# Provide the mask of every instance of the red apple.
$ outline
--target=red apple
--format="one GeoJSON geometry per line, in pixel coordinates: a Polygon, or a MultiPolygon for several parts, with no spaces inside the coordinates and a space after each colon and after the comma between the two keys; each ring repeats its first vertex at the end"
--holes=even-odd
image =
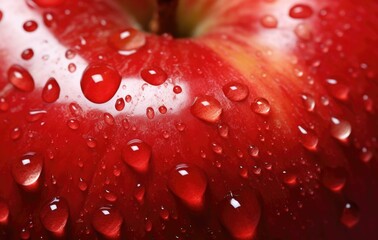
{"type": "Polygon", "coordinates": [[[0,239],[273,239],[377,239],[378,205],[378,166],[377,161],[378,139],[378,3],[373,0],[296,0],[181,0],[177,1],[129,0],[2,0],[0,4],[0,239]]]}

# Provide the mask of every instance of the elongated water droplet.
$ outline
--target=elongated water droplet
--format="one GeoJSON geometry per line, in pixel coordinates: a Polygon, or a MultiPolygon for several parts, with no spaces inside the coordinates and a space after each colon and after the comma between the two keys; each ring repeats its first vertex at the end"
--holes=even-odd
{"type": "Polygon", "coordinates": [[[249,90],[247,86],[241,83],[235,82],[230,82],[223,87],[223,92],[227,98],[231,100],[232,101],[241,101],[245,100],[248,96],[249,94],[249,90]]]}
{"type": "Polygon", "coordinates": [[[9,108],[9,104],[7,100],[3,97],[0,97],[0,111],[3,111],[4,112],[8,110],[9,108]]]}
{"type": "Polygon", "coordinates": [[[23,156],[19,159],[12,161],[12,173],[14,180],[26,190],[32,191],[38,189],[38,181],[42,172],[43,164],[43,159],[37,154],[33,152],[29,152],[23,156]]]}
{"type": "Polygon", "coordinates": [[[301,96],[303,105],[306,110],[310,112],[313,112],[316,104],[315,101],[315,100],[312,95],[306,94],[302,94],[301,96]]]}
{"type": "Polygon", "coordinates": [[[26,116],[27,121],[31,122],[35,122],[42,119],[46,114],[48,112],[44,110],[31,110],[30,112],[29,110],[27,117],[26,116]]]}
{"type": "Polygon", "coordinates": [[[311,7],[305,4],[297,4],[290,8],[289,15],[289,16],[293,18],[302,19],[310,17],[313,13],[313,11],[311,7]]]}
{"type": "Polygon", "coordinates": [[[151,68],[143,69],[141,72],[141,78],[149,84],[157,86],[162,84],[167,80],[168,76],[166,72],[159,67],[149,67],[151,68]]]}
{"type": "Polygon", "coordinates": [[[50,78],[46,83],[42,91],[42,98],[45,102],[50,103],[54,102],[59,98],[60,92],[60,87],[57,82],[54,78],[50,78]]]}
{"type": "Polygon", "coordinates": [[[205,173],[198,167],[193,165],[183,164],[179,164],[172,170],[169,176],[168,183],[170,190],[187,205],[192,208],[196,210],[202,209],[204,202],[204,194],[206,190],[207,185],[207,181],[205,173]]]}
{"type": "Polygon", "coordinates": [[[109,126],[113,126],[115,124],[115,120],[113,116],[109,113],[104,113],[104,115],[103,115],[105,123],[109,125],[109,126]]]}
{"type": "Polygon", "coordinates": [[[134,196],[135,198],[139,203],[143,203],[145,194],[145,187],[143,185],[139,184],[138,184],[134,192],[134,196]]]}
{"type": "Polygon", "coordinates": [[[81,81],[81,88],[84,95],[88,100],[94,103],[104,103],[110,100],[114,96],[118,89],[120,85],[121,81],[121,77],[117,71],[112,67],[108,65],[104,64],[90,64],[86,69],[83,74],[81,81]]]}
{"type": "Polygon", "coordinates": [[[21,54],[21,57],[25,60],[29,60],[34,56],[34,52],[31,48],[27,48],[29,49],[25,49],[21,54]]]}
{"type": "Polygon", "coordinates": [[[220,206],[220,219],[225,228],[226,228],[233,238],[238,239],[251,239],[255,236],[256,229],[260,219],[261,213],[261,208],[256,196],[252,191],[245,190],[239,194],[228,196],[224,199],[220,206]]]}
{"type": "Polygon", "coordinates": [[[123,222],[123,219],[119,211],[110,206],[106,206],[108,207],[102,207],[96,211],[95,212],[92,219],[92,224],[95,230],[101,234],[105,237],[110,238],[117,238],[120,236],[120,232],[121,226],[123,222]]]}
{"type": "Polygon", "coordinates": [[[155,117],[155,113],[153,108],[151,107],[147,107],[146,111],[146,115],[149,119],[153,119],[155,117]]]}
{"type": "Polygon", "coordinates": [[[219,121],[222,112],[222,108],[220,103],[218,100],[211,96],[201,96],[196,98],[192,106],[191,107],[191,113],[196,117],[204,121],[211,123],[215,123],[219,121]]]}
{"type": "Polygon", "coordinates": [[[301,136],[300,137],[302,145],[307,149],[311,151],[316,151],[317,149],[318,142],[319,140],[317,136],[313,131],[309,129],[305,129],[304,127],[300,126],[298,126],[299,131],[301,136]]]}
{"type": "Polygon", "coordinates": [[[122,153],[123,161],[135,170],[139,172],[144,173],[148,170],[149,163],[151,156],[151,147],[146,143],[138,139],[134,139],[134,140],[129,141],[125,147],[122,153]]]}
{"type": "Polygon", "coordinates": [[[68,220],[69,214],[69,210],[68,205],[64,199],[57,197],[50,202],[44,205],[41,210],[40,214],[40,218],[41,222],[46,229],[51,232],[55,235],[57,236],[61,236],[64,234],[64,230],[68,220]]]}
{"type": "Polygon", "coordinates": [[[31,20],[27,21],[26,21],[23,26],[24,30],[27,32],[31,32],[35,31],[38,27],[38,25],[35,21],[31,20]]]}
{"type": "Polygon", "coordinates": [[[268,28],[276,28],[278,25],[278,21],[276,17],[272,15],[266,15],[262,17],[261,16],[260,22],[263,27],[268,28]]]}
{"type": "Polygon", "coordinates": [[[1,200],[0,201],[0,226],[3,225],[9,224],[8,223],[9,217],[9,213],[10,214],[8,205],[5,201],[1,200]]]}
{"type": "Polygon", "coordinates": [[[342,211],[340,219],[341,223],[350,228],[354,227],[359,221],[360,214],[359,213],[359,209],[357,205],[355,203],[349,202],[350,203],[346,203],[342,211]]]}
{"type": "Polygon", "coordinates": [[[125,55],[128,55],[134,52],[130,52],[128,51],[135,51],[142,47],[146,44],[146,37],[144,33],[132,28],[128,28],[117,32],[110,36],[109,41],[110,44],[115,50],[120,51],[121,55],[123,50],[129,52],[128,54],[126,53],[125,55]]]}
{"type": "Polygon", "coordinates": [[[326,187],[332,191],[336,192],[340,192],[343,188],[345,186],[347,174],[344,168],[339,167],[337,168],[328,168],[324,169],[322,176],[322,181],[325,187],[326,187]]]}
{"type": "Polygon", "coordinates": [[[13,65],[9,68],[8,73],[8,80],[13,86],[22,91],[26,92],[30,92],[34,90],[34,81],[32,77],[28,71],[22,67],[18,65],[13,65]]]}
{"type": "Polygon", "coordinates": [[[251,103],[251,108],[254,112],[263,115],[265,115],[269,114],[270,110],[270,103],[264,98],[256,98],[252,104],[251,103]]]}
{"type": "Polygon", "coordinates": [[[56,24],[56,18],[54,13],[50,12],[47,12],[43,14],[43,21],[46,27],[50,28],[51,27],[55,26],[56,24]]]}
{"type": "Polygon", "coordinates": [[[227,124],[219,124],[218,127],[218,132],[220,136],[224,138],[228,138],[229,132],[229,128],[227,124]]]}
{"type": "Polygon", "coordinates": [[[351,125],[348,121],[332,117],[331,120],[332,124],[331,125],[331,135],[335,138],[343,142],[344,142],[347,140],[351,133],[352,129],[351,125]]]}
{"type": "Polygon", "coordinates": [[[118,98],[115,104],[115,108],[117,111],[121,111],[123,110],[125,106],[125,102],[123,98],[118,98]]]}

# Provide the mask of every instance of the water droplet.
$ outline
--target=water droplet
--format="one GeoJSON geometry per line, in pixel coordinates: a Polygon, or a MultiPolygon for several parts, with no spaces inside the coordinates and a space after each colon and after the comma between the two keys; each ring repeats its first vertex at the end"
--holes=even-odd
{"type": "Polygon", "coordinates": [[[332,121],[330,132],[331,130],[331,135],[335,138],[341,141],[345,142],[350,135],[352,130],[351,124],[347,121],[333,117],[331,119],[331,123],[332,121]]]}
{"type": "Polygon", "coordinates": [[[45,26],[49,28],[54,26],[56,24],[55,15],[55,14],[51,12],[47,12],[43,14],[43,21],[45,25],[45,26]]]}
{"type": "Polygon", "coordinates": [[[38,28],[38,24],[34,21],[32,20],[28,20],[30,21],[26,21],[23,25],[24,30],[28,32],[32,32],[36,30],[38,28]]]}
{"type": "Polygon", "coordinates": [[[141,78],[149,84],[157,86],[162,84],[167,80],[168,76],[166,72],[159,67],[150,67],[152,68],[143,69],[141,72],[141,78]]]}
{"type": "Polygon", "coordinates": [[[60,92],[60,87],[55,79],[56,78],[50,78],[46,83],[42,91],[42,98],[45,102],[49,103],[53,103],[54,102],[59,98],[60,92]]]}
{"type": "Polygon", "coordinates": [[[340,219],[341,223],[350,228],[354,227],[359,221],[359,209],[357,205],[355,203],[349,202],[350,203],[346,203],[342,211],[342,213],[340,219]]]}
{"type": "Polygon", "coordinates": [[[26,116],[27,121],[31,122],[35,122],[42,119],[45,115],[47,112],[44,110],[31,110],[30,112],[29,110],[27,117],[26,116]]]}
{"type": "Polygon", "coordinates": [[[256,229],[260,219],[261,213],[261,208],[256,195],[250,191],[245,190],[237,195],[232,194],[224,199],[220,206],[220,219],[222,223],[231,235],[233,237],[236,239],[251,239],[255,236],[256,229]]]}
{"type": "Polygon", "coordinates": [[[64,3],[67,0],[33,0],[38,6],[43,7],[56,7],[64,3]]]}
{"type": "Polygon", "coordinates": [[[207,186],[207,179],[205,173],[198,167],[193,165],[183,164],[179,164],[172,170],[169,176],[168,180],[168,184],[171,191],[187,205],[192,208],[198,210],[202,208],[204,203],[204,196],[207,186]]]}
{"type": "Polygon", "coordinates": [[[248,147],[248,152],[251,157],[256,158],[259,156],[259,148],[257,146],[251,145],[248,147]]]}
{"type": "Polygon", "coordinates": [[[227,124],[219,124],[217,130],[218,128],[218,132],[220,136],[224,138],[228,138],[229,130],[229,128],[227,124]]]}
{"type": "Polygon", "coordinates": [[[289,16],[293,18],[300,19],[309,18],[313,13],[313,11],[311,7],[305,4],[297,4],[290,8],[289,15],[289,16]]]}
{"type": "Polygon", "coordinates": [[[282,172],[283,174],[283,179],[284,183],[290,186],[295,186],[297,183],[297,176],[293,173],[288,171],[284,171],[282,172]]]}
{"type": "Polygon", "coordinates": [[[122,125],[125,130],[128,130],[130,126],[130,124],[128,120],[129,119],[123,119],[122,121],[122,125]]]}
{"type": "Polygon", "coordinates": [[[26,49],[21,53],[21,55],[22,59],[26,60],[30,60],[34,55],[34,51],[30,48],[26,49]]]}
{"type": "Polygon", "coordinates": [[[121,226],[123,222],[123,219],[119,211],[110,206],[106,206],[108,207],[102,207],[97,210],[93,215],[92,222],[92,224],[95,230],[104,236],[108,238],[117,238],[120,236],[120,232],[121,226]]]}
{"type": "Polygon", "coordinates": [[[117,32],[110,36],[109,41],[110,44],[115,50],[120,51],[121,55],[123,51],[133,51],[137,50],[142,47],[146,44],[146,37],[144,33],[132,28],[130,28],[117,32]]]}
{"type": "Polygon", "coordinates": [[[85,182],[81,177],[78,184],[78,188],[82,191],[83,191],[83,192],[87,190],[88,186],[86,182],[85,182]]]}
{"type": "Polygon", "coordinates": [[[122,158],[123,156],[123,161],[135,170],[139,172],[144,173],[148,170],[149,163],[151,156],[151,147],[147,144],[144,142],[138,139],[134,139],[134,140],[129,141],[123,151],[122,158]]]}
{"type": "Polygon", "coordinates": [[[367,95],[365,95],[367,94],[363,95],[363,100],[365,109],[367,112],[372,113],[374,109],[374,103],[372,99],[367,95]]]}
{"type": "Polygon", "coordinates": [[[66,59],[70,59],[69,60],[74,58],[76,55],[76,51],[71,49],[68,49],[65,54],[66,59]]]}
{"type": "Polygon", "coordinates": [[[360,160],[365,163],[371,162],[370,161],[373,157],[373,151],[367,148],[368,147],[364,147],[361,149],[360,156],[360,160]]]}
{"type": "Polygon", "coordinates": [[[51,232],[57,236],[62,236],[64,233],[64,229],[68,220],[69,214],[68,204],[67,204],[65,200],[58,197],[56,198],[55,198],[50,202],[44,205],[41,210],[40,214],[40,218],[41,222],[46,229],[51,232]]]}
{"type": "Polygon", "coordinates": [[[67,121],[67,125],[70,129],[75,130],[76,130],[80,127],[80,123],[75,119],[71,119],[67,121]]]}
{"type": "Polygon", "coordinates": [[[1,225],[5,225],[8,223],[9,217],[9,213],[10,215],[8,204],[2,200],[0,200],[0,227],[1,225]]]}
{"type": "Polygon", "coordinates": [[[22,91],[26,92],[30,92],[34,90],[34,81],[32,77],[28,71],[22,67],[18,65],[13,65],[9,68],[8,73],[8,80],[13,86],[22,91]]]}
{"type": "Polygon", "coordinates": [[[3,17],[3,13],[0,9],[0,21],[1,21],[3,17]]]}
{"type": "Polygon", "coordinates": [[[90,64],[84,72],[81,81],[81,88],[85,97],[89,100],[94,103],[104,103],[110,100],[114,96],[118,89],[120,85],[121,81],[121,77],[117,71],[112,67],[108,65],[104,64],[90,64]]]}
{"type": "Polygon", "coordinates": [[[104,113],[104,119],[105,123],[111,126],[113,126],[115,124],[115,120],[113,116],[112,115],[108,113],[104,113]]]}
{"type": "Polygon", "coordinates": [[[68,70],[70,73],[74,73],[76,70],[76,65],[73,63],[69,63],[68,66],[68,70]]]}
{"type": "Polygon", "coordinates": [[[222,112],[222,108],[220,102],[216,99],[211,96],[208,96],[204,95],[206,96],[201,96],[196,98],[192,106],[191,107],[191,113],[196,117],[204,121],[211,123],[215,123],[219,121],[222,112]]]}
{"type": "Polygon", "coordinates": [[[96,147],[97,145],[97,144],[96,140],[92,138],[88,138],[86,141],[88,147],[92,149],[96,147]]]}
{"type": "Polygon", "coordinates": [[[316,151],[317,149],[318,142],[319,140],[317,136],[312,130],[303,128],[302,126],[298,126],[299,131],[301,134],[300,139],[303,146],[307,149],[311,151],[316,151]]]}
{"type": "Polygon", "coordinates": [[[303,23],[299,24],[295,27],[294,32],[299,39],[304,40],[306,41],[311,39],[312,37],[312,33],[310,27],[306,24],[303,23]]]}
{"type": "Polygon", "coordinates": [[[182,92],[182,88],[180,86],[176,85],[175,87],[174,85],[173,92],[176,94],[180,94],[182,92]]]}
{"type": "Polygon", "coordinates": [[[347,173],[346,172],[344,168],[338,167],[336,168],[325,168],[322,175],[322,181],[325,187],[326,187],[332,191],[336,192],[340,192],[343,188],[346,182],[347,173]]]}
{"type": "Polygon", "coordinates": [[[223,86],[223,92],[228,99],[232,101],[241,101],[245,100],[248,96],[249,94],[249,90],[247,86],[241,83],[235,82],[231,82],[223,86]]]}
{"type": "Polygon", "coordinates": [[[137,186],[134,192],[134,196],[136,200],[140,203],[143,203],[145,194],[145,187],[143,185],[139,184],[137,184],[137,186]]]}
{"type": "Polygon", "coordinates": [[[38,181],[42,172],[43,164],[43,159],[37,154],[33,152],[29,152],[20,158],[12,161],[12,174],[14,179],[18,184],[22,186],[27,190],[35,190],[38,186],[38,181]]]}
{"type": "Polygon", "coordinates": [[[128,103],[132,101],[132,97],[129,95],[128,94],[125,98],[125,101],[128,103]]]}
{"type": "Polygon", "coordinates": [[[5,98],[4,97],[0,97],[0,111],[3,111],[4,112],[8,110],[9,108],[9,104],[5,98]]]}
{"type": "Polygon", "coordinates": [[[312,95],[306,94],[302,94],[301,96],[303,105],[306,110],[310,112],[313,112],[316,104],[315,101],[314,97],[312,95]]]}
{"type": "Polygon", "coordinates": [[[269,114],[270,110],[270,103],[264,98],[256,98],[252,104],[251,103],[251,108],[254,112],[263,115],[265,115],[269,114]]]}
{"type": "Polygon", "coordinates": [[[123,110],[125,106],[125,102],[123,98],[118,98],[116,101],[115,105],[115,109],[118,111],[122,111],[123,110]]]}
{"type": "Polygon", "coordinates": [[[261,25],[266,28],[276,28],[278,25],[278,21],[276,17],[272,15],[267,15],[263,16],[260,20],[261,25]]]}
{"type": "Polygon", "coordinates": [[[30,233],[29,229],[25,228],[22,228],[20,234],[20,238],[24,240],[30,239],[30,233]]]}
{"type": "Polygon", "coordinates": [[[10,137],[12,140],[16,140],[20,138],[22,134],[22,132],[20,128],[18,127],[16,127],[12,129],[10,133],[10,137]]]}
{"type": "Polygon", "coordinates": [[[109,190],[105,190],[104,197],[107,201],[112,202],[118,201],[117,200],[117,195],[113,192],[109,190]]]}
{"type": "Polygon", "coordinates": [[[154,109],[151,107],[147,107],[146,111],[146,115],[149,119],[153,119],[155,115],[154,109]]]}
{"type": "Polygon", "coordinates": [[[344,101],[348,100],[349,96],[350,88],[346,85],[342,83],[335,79],[327,79],[326,81],[328,85],[328,88],[333,97],[334,97],[339,100],[344,101]]]}
{"type": "Polygon", "coordinates": [[[179,132],[183,132],[184,131],[186,127],[184,123],[178,123],[176,124],[176,128],[179,132]]]}
{"type": "Polygon", "coordinates": [[[164,220],[168,220],[169,218],[169,211],[167,210],[163,207],[161,207],[160,212],[160,217],[164,220]]]}
{"type": "Polygon", "coordinates": [[[162,114],[166,114],[167,112],[167,108],[163,105],[159,107],[159,112],[162,114]]]}
{"type": "Polygon", "coordinates": [[[216,143],[212,143],[211,146],[213,151],[217,154],[222,154],[223,152],[223,148],[219,145],[216,143]]]}

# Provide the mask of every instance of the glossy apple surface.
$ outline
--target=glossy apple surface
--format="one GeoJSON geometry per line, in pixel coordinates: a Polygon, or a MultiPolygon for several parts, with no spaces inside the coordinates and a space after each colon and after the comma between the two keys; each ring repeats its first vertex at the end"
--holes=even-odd
{"type": "Polygon", "coordinates": [[[308,1],[274,0],[180,0],[178,5],[172,34],[154,34],[134,29],[154,29],[153,21],[155,5],[153,1],[57,0],[1,0],[0,7],[0,235],[2,239],[115,239],[377,239],[378,208],[377,121],[378,83],[378,3],[373,0],[308,1]]]}

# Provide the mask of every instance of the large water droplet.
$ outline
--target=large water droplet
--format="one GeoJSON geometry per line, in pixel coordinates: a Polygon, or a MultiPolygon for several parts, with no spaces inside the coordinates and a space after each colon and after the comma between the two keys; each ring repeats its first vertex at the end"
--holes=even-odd
{"type": "Polygon", "coordinates": [[[128,54],[132,53],[142,47],[146,44],[146,37],[144,33],[132,28],[130,28],[117,32],[110,36],[109,41],[110,45],[116,50],[123,54],[123,51],[129,52],[124,55],[130,55],[128,54]]]}
{"type": "Polygon", "coordinates": [[[313,11],[311,7],[305,4],[297,4],[290,8],[289,15],[289,16],[293,18],[302,19],[310,17],[313,13],[313,11]]]}
{"type": "Polygon", "coordinates": [[[254,112],[262,115],[266,115],[269,114],[270,110],[270,103],[264,98],[256,98],[252,104],[251,103],[251,108],[254,112]]]}
{"type": "Polygon", "coordinates": [[[262,17],[261,16],[260,22],[263,27],[268,28],[276,28],[278,26],[278,22],[277,18],[272,15],[266,15],[262,17]]]}
{"type": "Polygon", "coordinates": [[[42,98],[45,102],[50,103],[54,102],[59,98],[60,92],[60,87],[57,82],[54,78],[50,78],[46,83],[42,91],[42,98]]]}
{"type": "Polygon", "coordinates": [[[343,142],[345,142],[350,135],[352,130],[351,124],[347,121],[333,117],[331,119],[332,124],[331,125],[331,135],[335,138],[343,142]]]}
{"type": "Polygon", "coordinates": [[[0,226],[2,225],[6,225],[8,223],[9,217],[9,209],[8,205],[5,201],[1,200],[0,201],[0,226]]]}
{"type": "Polygon", "coordinates": [[[235,195],[227,196],[223,201],[220,206],[220,219],[222,223],[231,235],[233,237],[236,239],[251,239],[255,236],[256,229],[260,219],[261,213],[261,208],[256,196],[253,192],[245,190],[239,195],[235,195]]]}
{"type": "Polygon", "coordinates": [[[166,72],[159,67],[158,67],[154,66],[156,67],[152,67],[145,69],[144,68],[141,72],[141,78],[149,84],[157,86],[162,84],[167,80],[168,76],[166,72]]]}
{"type": "Polygon", "coordinates": [[[55,7],[60,5],[62,4],[67,0],[33,0],[38,6],[43,7],[55,7]]]}
{"type": "Polygon", "coordinates": [[[311,151],[316,151],[319,139],[316,134],[312,130],[308,129],[303,128],[305,127],[299,126],[298,127],[299,131],[301,135],[301,142],[303,146],[307,149],[311,151]]]}
{"type": "Polygon", "coordinates": [[[18,65],[13,65],[9,68],[8,73],[8,80],[13,86],[22,91],[26,92],[30,92],[34,90],[34,81],[32,77],[28,71],[22,67],[18,65]]]}
{"type": "Polygon", "coordinates": [[[249,90],[247,86],[241,83],[235,82],[231,82],[223,86],[223,91],[226,97],[232,101],[241,101],[245,100],[248,96],[249,94],[249,90]]]}
{"type": "Polygon", "coordinates": [[[347,173],[346,172],[344,168],[339,167],[337,168],[328,168],[324,169],[322,176],[322,181],[325,187],[326,187],[332,191],[336,192],[340,192],[343,188],[346,182],[347,173]]]}
{"type": "Polygon", "coordinates": [[[57,236],[61,236],[64,234],[64,230],[67,222],[68,221],[69,213],[68,205],[65,200],[58,197],[56,198],[55,198],[50,202],[44,205],[41,210],[40,214],[40,218],[41,222],[46,229],[51,232],[55,235],[57,236]]]}
{"type": "Polygon", "coordinates": [[[151,147],[146,143],[138,139],[134,139],[134,140],[129,141],[123,151],[122,157],[123,157],[124,162],[137,171],[143,173],[147,171],[148,169],[149,163],[151,156],[151,147]]]}
{"type": "Polygon", "coordinates": [[[19,159],[12,161],[12,173],[13,177],[16,182],[27,190],[35,190],[38,186],[38,181],[42,172],[43,164],[43,159],[37,154],[33,152],[29,152],[23,156],[19,159]]]}
{"type": "Polygon", "coordinates": [[[171,191],[187,205],[193,209],[198,210],[203,207],[204,199],[204,194],[206,190],[207,184],[207,180],[204,172],[198,167],[193,165],[183,164],[178,164],[171,172],[169,176],[168,184],[171,191]]]}
{"type": "Polygon", "coordinates": [[[211,123],[215,123],[219,121],[222,112],[222,108],[220,102],[212,96],[208,96],[204,95],[206,96],[201,96],[196,98],[192,106],[191,107],[191,113],[196,117],[204,121],[211,123]]]}
{"type": "Polygon", "coordinates": [[[342,213],[340,219],[341,223],[350,228],[354,227],[359,221],[359,209],[357,205],[355,203],[349,202],[350,203],[346,203],[342,211],[342,213]]]}
{"type": "Polygon", "coordinates": [[[118,89],[120,85],[121,81],[121,77],[117,71],[112,67],[108,65],[104,64],[90,64],[86,69],[83,74],[81,81],[81,88],[83,93],[86,98],[92,102],[97,103],[104,103],[110,100],[114,96],[118,89]]]}
{"type": "Polygon", "coordinates": [[[92,224],[96,231],[103,235],[104,237],[111,238],[119,238],[121,226],[123,222],[123,219],[119,211],[110,206],[106,206],[108,207],[103,207],[97,210],[94,214],[92,220],[92,224]]]}

